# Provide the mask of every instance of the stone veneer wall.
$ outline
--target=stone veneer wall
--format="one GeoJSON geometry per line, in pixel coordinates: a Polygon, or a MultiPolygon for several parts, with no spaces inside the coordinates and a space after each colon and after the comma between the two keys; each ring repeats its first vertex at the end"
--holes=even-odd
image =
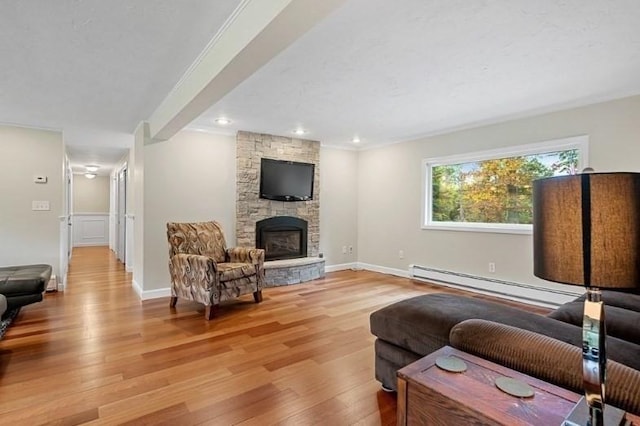
{"type": "Polygon", "coordinates": [[[237,177],[236,230],[237,246],[255,247],[255,225],[257,221],[274,216],[291,216],[301,218],[308,222],[308,256],[317,256],[319,252],[319,224],[320,166],[319,162],[320,154],[320,143],[316,141],[239,131],[237,135],[237,177]],[[311,163],[315,164],[315,171],[313,191],[313,200],[289,202],[269,200],[259,198],[259,181],[261,159],[263,157],[275,159],[311,163]]]}

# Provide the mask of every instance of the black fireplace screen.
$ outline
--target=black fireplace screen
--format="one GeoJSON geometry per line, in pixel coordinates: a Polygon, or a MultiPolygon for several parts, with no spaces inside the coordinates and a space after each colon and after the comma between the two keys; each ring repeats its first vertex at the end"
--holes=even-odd
{"type": "Polygon", "coordinates": [[[261,220],[256,223],[256,247],[261,248],[265,250],[265,260],[274,260],[307,257],[307,221],[302,219],[288,216],[279,216],[261,220]]]}

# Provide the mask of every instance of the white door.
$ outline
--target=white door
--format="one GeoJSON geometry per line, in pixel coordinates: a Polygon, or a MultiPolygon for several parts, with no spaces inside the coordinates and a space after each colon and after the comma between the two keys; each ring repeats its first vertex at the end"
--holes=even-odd
{"type": "Polygon", "coordinates": [[[118,186],[117,203],[118,207],[117,214],[117,257],[121,262],[125,263],[126,259],[126,182],[127,168],[125,167],[118,173],[118,186]]]}

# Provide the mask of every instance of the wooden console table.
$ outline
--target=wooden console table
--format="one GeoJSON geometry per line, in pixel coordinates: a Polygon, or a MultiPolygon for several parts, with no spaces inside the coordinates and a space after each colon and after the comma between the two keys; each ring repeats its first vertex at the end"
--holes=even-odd
{"type": "MultiPolygon", "coordinates": [[[[398,425],[555,425],[559,426],[581,396],[572,392],[483,359],[449,347],[445,347],[398,371],[398,402],[397,411],[398,425]],[[524,381],[534,389],[535,395],[530,398],[517,398],[504,393],[495,386],[495,379],[502,376],[510,377],[524,381]],[[464,360],[468,368],[464,373],[451,373],[438,368],[435,364],[436,357],[452,355],[464,360]]],[[[628,414],[626,419],[634,425],[640,425],[640,417],[628,414]]]]}

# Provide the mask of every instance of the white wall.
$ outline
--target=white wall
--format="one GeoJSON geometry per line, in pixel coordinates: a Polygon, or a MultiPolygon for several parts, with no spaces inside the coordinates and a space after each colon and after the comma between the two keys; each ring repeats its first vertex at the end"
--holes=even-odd
{"type": "Polygon", "coordinates": [[[73,214],[90,213],[109,213],[109,202],[110,180],[109,176],[98,176],[93,179],[89,179],[82,174],[74,174],[73,195],[73,214]]]}
{"type": "Polygon", "coordinates": [[[543,284],[553,288],[565,288],[563,286],[545,282],[534,277],[532,271],[532,235],[502,234],[421,229],[422,178],[421,173],[421,159],[537,142],[585,134],[590,137],[589,164],[598,171],[640,171],[640,96],[578,108],[406,142],[361,152],[358,158],[358,261],[406,271],[410,263],[517,282],[543,284]],[[496,274],[488,274],[488,262],[496,262],[496,274]],[[399,259],[398,250],[404,250],[404,259],[399,259]]]}
{"type": "Polygon", "coordinates": [[[64,215],[63,171],[64,167],[64,151],[62,134],[57,132],[6,126],[0,126],[0,242],[0,265],[14,265],[40,263],[51,264],[56,275],[60,275],[61,230],[60,217],[64,215]],[[32,201],[49,201],[50,211],[32,211],[32,201]],[[46,176],[49,180],[44,184],[34,183],[34,176],[46,176]]]}
{"type": "Polygon", "coordinates": [[[358,152],[322,147],[320,151],[320,161],[321,167],[320,184],[320,252],[324,253],[326,269],[330,271],[355,266],[358,256],[357,245],[357,184],[358,152]],[[347,246],[347,253],[342,253],[342,248],[347,246]],[[349,253],[349,247],[353,247],[353,251],[349,253]]]}

